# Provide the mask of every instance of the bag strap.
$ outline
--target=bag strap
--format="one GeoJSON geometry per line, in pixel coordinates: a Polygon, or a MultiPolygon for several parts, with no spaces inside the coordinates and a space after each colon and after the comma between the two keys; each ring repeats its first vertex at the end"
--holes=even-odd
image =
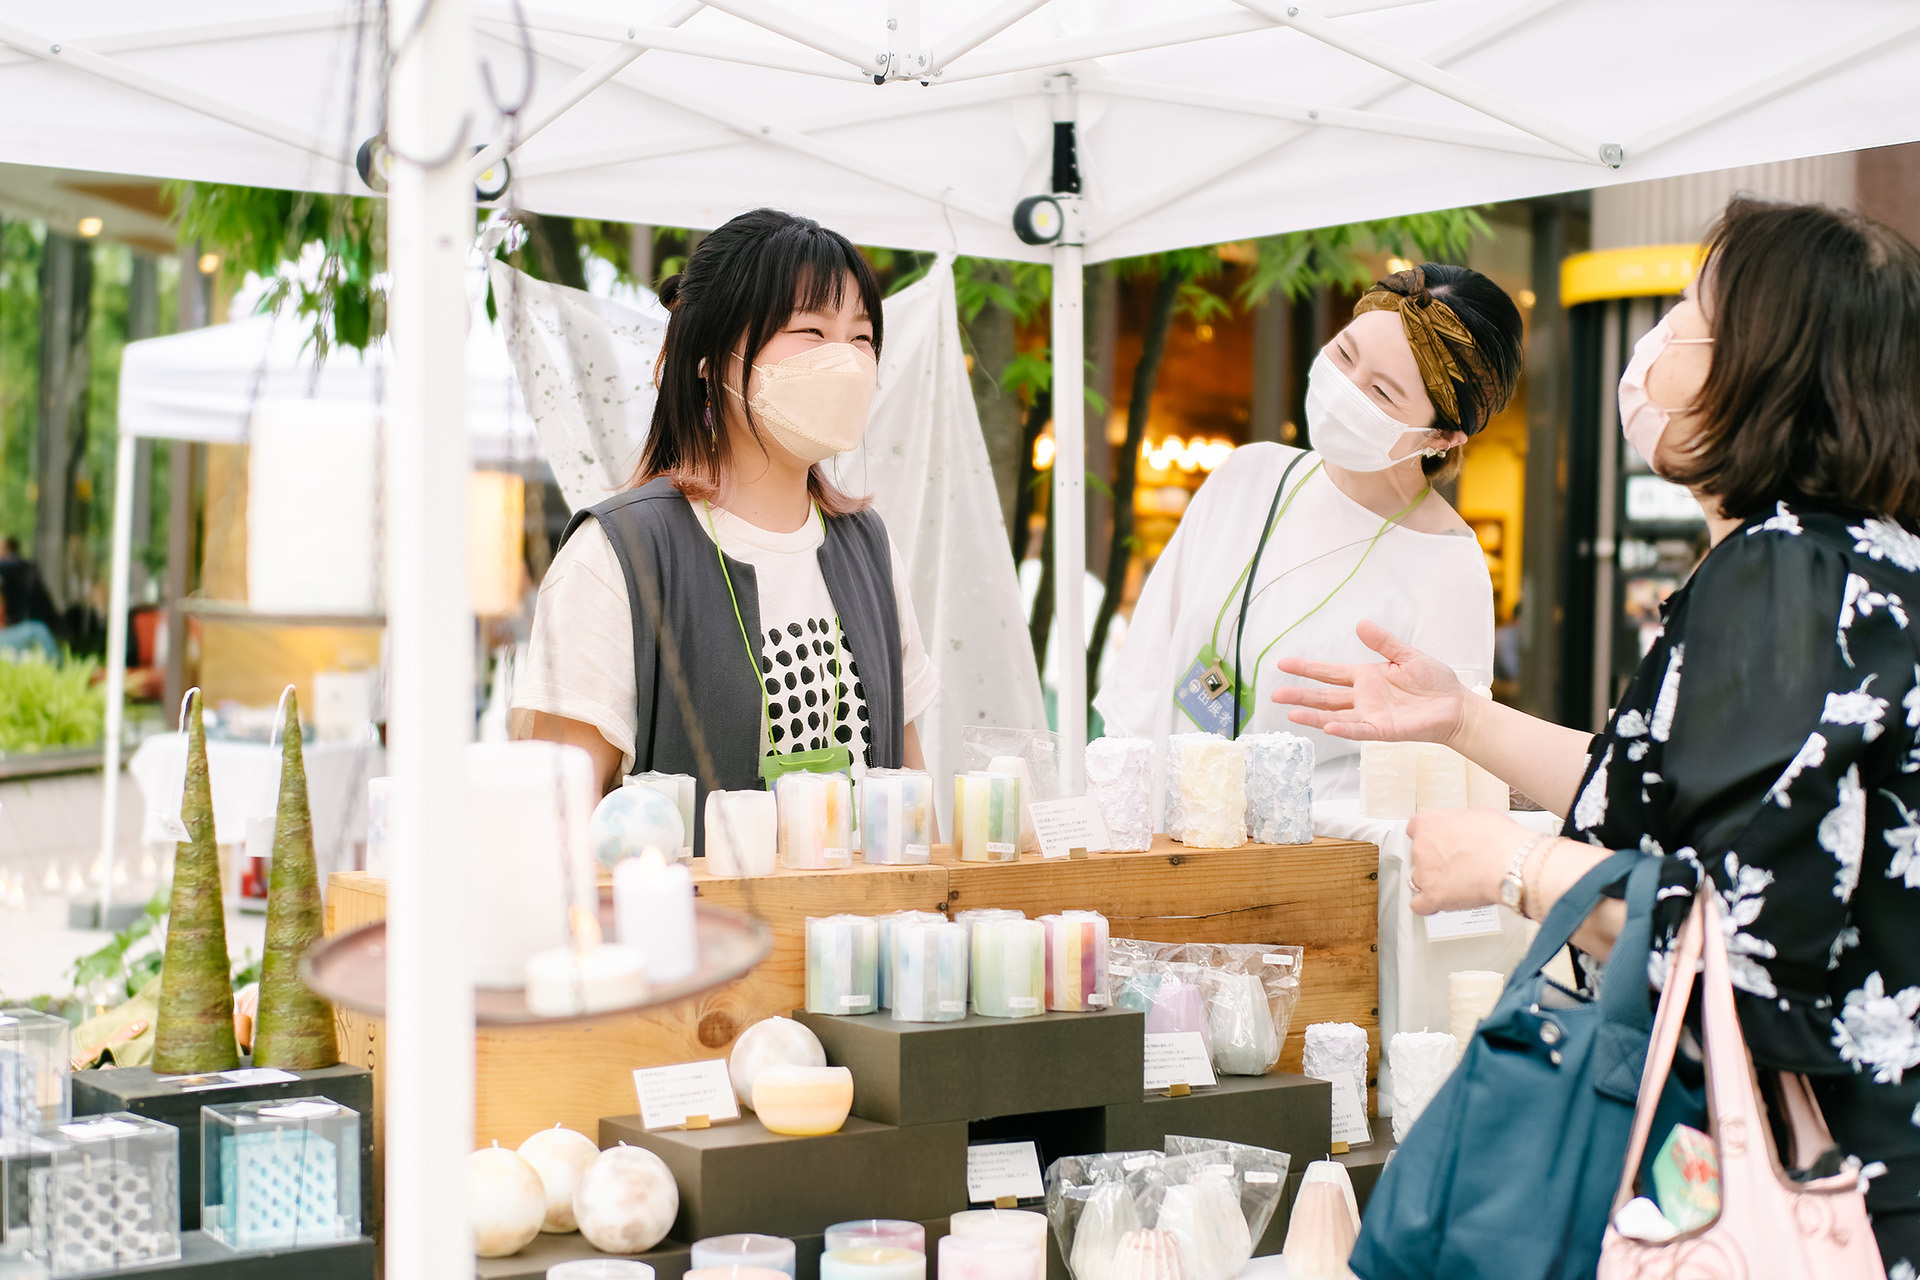
{"type": "MultiPolygon", "coordinates": [[[[1632,873],[1646,865],[1653,868],[1651,878],[1643,877],[1637,903],[1630,883],[1628,901],[1629,916],[1620,941],[1632,947],[1637,906],[1641,927],[1636,931],[1643,954],[1648,944],[1652,903],[1657,893],[1659,860],[1634,850],[1616,852],[1590,870],[1559,898],[1540,926],[1533,943],[1521,964],[1515,970],[1508,987],[1539,975],[1572,938],[1600,902],[1606,890],[1632,878],[1632,873]]],[[[1613,955],[1620,954],[1620,944],[1616,944],[1613,955]]]]}
{"type": "MultiPolygon", "coordinates": [[[[1652,1002],[1648,998],[1648,960],[1652,945],[1653,911],[1658,899],[1660,875],[1664,865],[1661,858],[1635,853],[1636,863],[1629,874],[1625,894],[1626,918],[1611,950],[1602,978],[1599,1002],[1604,1020],[1646,1034],[1653,1024],[1652,1002]]],[[[1621,1086],[1622,1099],[1632,1091],[1631,1076],[1621,1086]]]]}
{"type": "Polygon", "coordinates": [[[1661,1094],[1664,1090],[1690,1001],[1694,976],[1701,957],[1704,904],[1702,900],[1711,888],[1697,894],[1670,955],[1667,977],[1655,1017],[1651,1043],[1642,1076],[1628,1149],[1613,1207],[1615,1213],[1633,1197],[1633,1182],[1642,1162],[1661,1094]]]}

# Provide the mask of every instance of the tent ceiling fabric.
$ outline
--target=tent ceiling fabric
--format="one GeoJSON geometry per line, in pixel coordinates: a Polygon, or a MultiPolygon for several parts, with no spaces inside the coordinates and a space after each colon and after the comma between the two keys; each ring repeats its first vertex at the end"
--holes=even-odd
{"type": "MultiPolygon", "coordinates": [[[[515,202],[543,212],[705,228],[762,203],[807,213],[865,243],[1043,260],[1048,250],[1019,242],[1009,224],[1016,201],[1050,189],[1054,110],[1071,74],[1089,261],[1342,222],[1899,142],[1920,137],[1920,7],[1901,0],[1695,0],[1307,0],[844,0],[648,0],[535,0],[522,10],[489,0],[476,8],[477,57],[466,146],[514,141],[515,202]],[[1609,145],[1625,152],[1618,169],[1602,161],[1609,145]],[[496,109],[527,99],[512,121],[496,109]]],[[[0,0],[0,161],[312,189],[360,191],[351,156],[379,121],[374,5],[194,0],[160,9],[127,1],[0,0]]]]}

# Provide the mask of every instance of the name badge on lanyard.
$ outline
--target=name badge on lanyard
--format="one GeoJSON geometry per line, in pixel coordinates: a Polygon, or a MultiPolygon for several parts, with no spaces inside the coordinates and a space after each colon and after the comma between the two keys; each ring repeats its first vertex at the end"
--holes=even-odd
{"type": "Polygon", "coordinates": [[[1240,711],[1239,724],[1244,726],[1252,716],[1254,691],[1243,681],[1237,681],[1231,663],[1216,654],[1211,644],[1204,644],[1195,660],[1181,678],[1175,694],[1176,703],[1194,724],[1203,731],[1230,737],[1235,736],[1234,698],[1238,698],[1240,711]]]}

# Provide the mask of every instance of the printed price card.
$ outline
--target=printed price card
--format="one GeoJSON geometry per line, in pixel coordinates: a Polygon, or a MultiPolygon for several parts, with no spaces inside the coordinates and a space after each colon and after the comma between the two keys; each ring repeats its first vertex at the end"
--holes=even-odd
{"type": "Polygon", "coordinates": [[[992,1203],[1008,1195],[1021,1200],[1035,1199],[1045,1194],[1037,1149],[1032,1141],[969,1145],[967,1159],[968,1198],[971,1203],[992,1203]]]}
{"type": "Polygon", "coordinates": [[[1497,906],[1487,906],[1457,911],[1439,912],[1425,918],[1428,940],[1453,940],[1500,934],[1501,928],[1497,906]]]}
{"type": "Polygon", "coordinates": [[[1059,800],[1036,802],[1029,807],[1044,859],[1067,858],[1073,848],[1080,848],[1092,853],[1111,850],[1111,840],[1098,807],[1091,797],[1075,797],[1059,800]]]}
{"type": "Polygon", "coordinates": [[[725,1058],[638,1069],[633,1072],[644,1129],[651,1130],[685,1125],[691,1117],[705,1117],[709,1122],[738,1118],[739,1110],[725,1058]]]}
{"type": "Polygon", "coordinates": [[[1204,1039],[1198,1031],[1187,1032],[1149,1033],[1145,1036],[1144,1088],[1148,1091],[1159,1091],[1178,1085],[1193,1087],[1211,1087],[1217,1083],[1204,1039]]]}

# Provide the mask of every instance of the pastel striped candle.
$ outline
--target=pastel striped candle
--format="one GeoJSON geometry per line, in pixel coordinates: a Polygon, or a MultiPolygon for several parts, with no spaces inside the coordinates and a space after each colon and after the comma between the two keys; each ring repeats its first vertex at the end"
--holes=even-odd
{"type": "Polygon", "coordinates": [[[972,937],[972,972],[973,1012],[985,1017],[1034,1017],[1042,1013],[1045,985],[1046,929],[1038,920],[999,920],[981,921],[974,926],[972,937]]]}
{"type": "Polygon", "coordinates": [[[851,866],[853,812],[850,783],[846,775],[797,772],[780,776],[774,785],[778,812],[778,851],[781,865],[791,869],[815,870],[851,866]]]}
{"type": "Polygon", "coordinates": [[[946,917],[939,912],[916,911],[901,911],[878,915],[875,919],[880,931],[878,986],[879,1008],[890,1008],[895,969],[897,964],[896,931],[901,925],[911,923],[946,923],[946,917]]]}
{"type": "Polygon", "coordinates": [[[839,1015],[867,1014],[876,1011],[878,998],[879,927],[875,919],[853,915],[806,919],[806,1008],[809,1012],[839,1015]]]}
{"type": "Polygon", "coordinates": [[[876,864],[925,864],[930,861],[934,822],[933,784],[929,773],[907,769],[869,769],[859,788],[859,817],[864,861],[876,864]]]}
{"type": "Polygon", "coordinates": [[[1105,917],[1096,912],[1070,911],[1038,918],[1045,930],[1046,950],[1045,1008],[1058,1011],[1082,1011],[1104,1008],[1110,1003],[1108,968],[1109,926],[1105,917]]]}
{"type": "Polygon", "coordinates": [[[955,775],[954,846],[957,859],[974,862],[1013,861],[1019,857],[1020,823],[1020,787],[1016,777],[983,771],[955,775]]]}
{"type": "Polygon", "coordinates": [[[909,1022],[944,1022],[960,1020],[966,1016],[969,973],[969,932],[967,926],[936,919],[931,922],[918,920],[896,923],[893,935],[894,976],[891,989],[893,1019],[909,1022]]]}
{"type": "Polygon", "coordinates": [[[926,1280],[926,1258],[923,1252],[896,1247],[863,1245],[830,1250],[823,1253],[819,1265],[819,1280],[926,1280]]]}

